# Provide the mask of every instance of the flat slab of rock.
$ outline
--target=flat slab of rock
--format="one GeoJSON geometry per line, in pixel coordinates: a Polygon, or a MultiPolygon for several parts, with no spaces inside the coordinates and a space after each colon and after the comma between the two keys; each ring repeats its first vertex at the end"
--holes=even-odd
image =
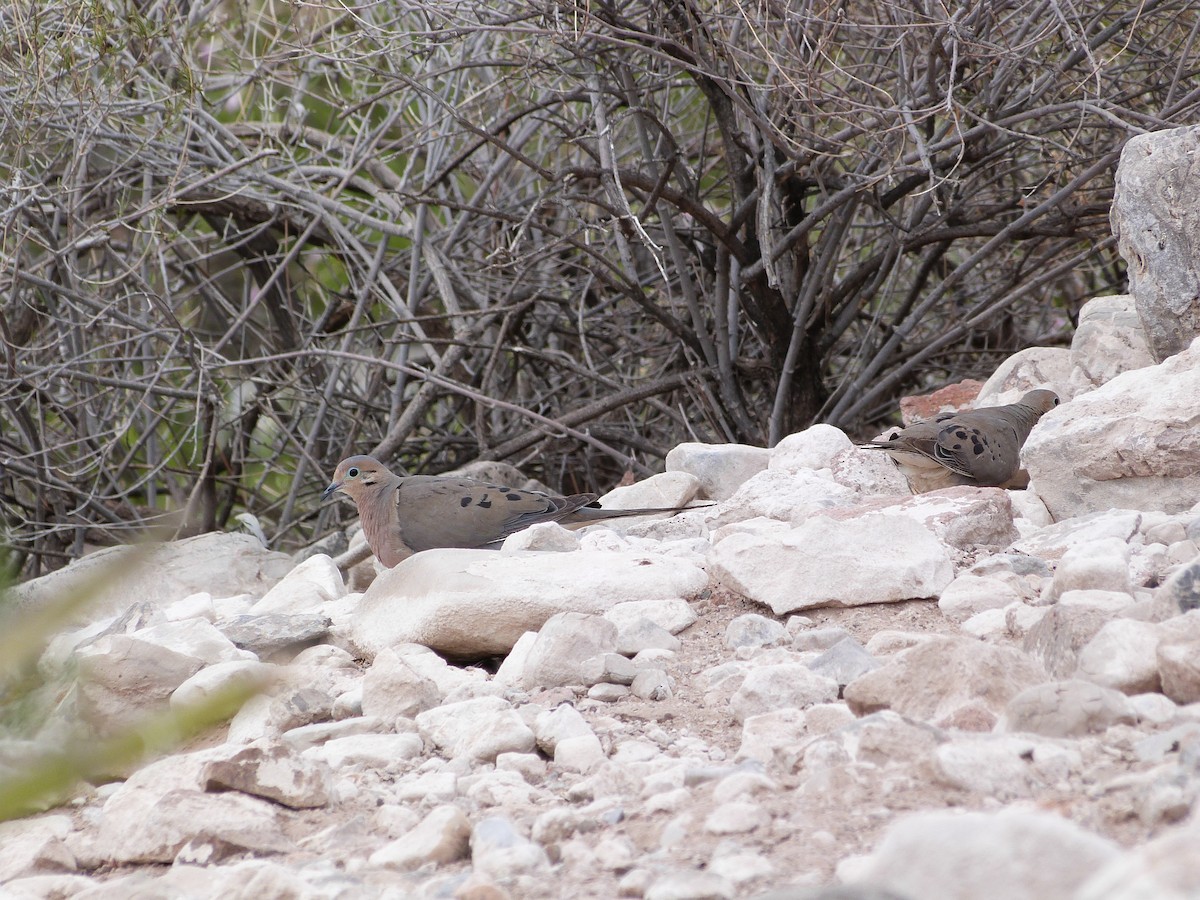
{"type": "Polygon", "coordinates": [[[717,543],[710,557],[715,578],[745,596],[770,607],[776,615],[821,606],[853,606],[936,596],[954,578],[954,568],[946,547],[927,528],[905,517],[875,514],[839,521],[822,516],[811,518],[796,528],[780,532],[734,534],[717,543]]]}
{"type": "Polygon", "coordinates": [[[76,612],[74,621],[92,622],[125,609],[133,600],[154,605],[165,605],[202,591],[219,598],[242,594],[260,596],[291,571],[295,564],[288,555],[267,550],[256,538],[245,534],[210,533],[174,542],[109,548],[90,554],[60,570],[11,588],[18,609],[40,606],[75,590],[89,594],[92,600],[76,612]]]}
{"type": "Polygon", "coordinates": [[[978,723],[986,727],[971,730],[989,730],[1011,699],[1024,689],[1048,680],[1045,671],[1027,655],[1013,647],[986,644],[969,638],[941,637],[928,640],[897,656],[879,668],[856,679],[846,686],[844,696],[852,711],[860,715],[886,709],[936,724],[953,724],[955,716],[965,707],[974,707],[984,714],[991,713],[992,721],[978,723]]]}
{"type": "Polygon", "coordinates": [[[279,743],[268,746],[247,747],[224,759],[213,760],[205,765],[201,775],[206,791],[213,792],[232,790],[269,800],[294,809],[323,807],[328,804],[332,787],[332,770],[324,763],[304,758],[279,743]]]}
{"type": "Polygon", "coordinates": [[[635,600],[664,600],[684,598],[701,590],[709,581],[704,570],[684,560],[635,551],[503,554],[482,550],[443,549],[419,553],[380,575],[365,593],[348,635],[355,645],[371,656],[383,648],[403,643],[420,643],[453,658],[471,658],[508,653],[524,632],[537,631],[553,614],[565,611],[600,614],[620,603],[635,600]]]}
{"type": "Polygon", "coordinates": [[[997,550],[1008,546],[1019,536],[1013,524],[1014,514],[1008,492],[1002,489],[989,487],[957,486],[929,493],[900,498],[882,497],[866,500],[849,507],[830,511],[829,516],[836,519],[854,518],[873,513],[887,516],[908,518],[919,523],[950,547],[965,551],[984,549],[997,550]]]}
{"type": "Polygon", "coordinates": [[[265,854],[285,852],[293,848],[292,842],[282,832],[275,804],[235,792],[211,794],[181,788],[161,795],[152,790],[122,789],[105,803],[98,841],[94,850],[101,861],[116,864],[143,863],[171,863],[184,845],[217,841],[234,850],[265,854]]]}
{"type": "Polygon", "coordinates": [[[262,656],[287,648],[299,649],[319,641],[328,634],[331,623],[329,616],[308,613],[304,614],[271,613],[262,615],[242,615],[219,621],[216,626],[234,645],[262,656]]]}

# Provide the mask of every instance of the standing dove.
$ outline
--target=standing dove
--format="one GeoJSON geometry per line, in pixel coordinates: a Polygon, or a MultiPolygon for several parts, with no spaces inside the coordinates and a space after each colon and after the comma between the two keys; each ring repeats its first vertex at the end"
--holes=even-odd
{"type": "Polygon", "coordinates": [[[358,455],[343,459],[336,468],[333,481],[323,492],[322,501],[340,491],[355,500],[368,545],[383,565],[391,568],[415,552],[441,547],[474,548],[494,547],[510,535],[538,522],[555,521],[568,525],[588,523],[609,518],[680,511],[683,507],[607,510],[597,506],[595,494],[578,494],[560,498],[536,491],[501,486],[468,478],[429,476],[397,476],[372,456],[358,455]]]}
{"type": "Polygon", "coordinates": [[[1015,404],[943,414],[930,421],[921,422],[890,432],[885,438],[859,445],[864,448],[883,450],[889,454],[907,480],[913,493],[923,493],[955,485],[1005,486],[1018,475],[1020,450],[1032,429],[1044,413],[1058,405],[1060,399],[1052,391],[1040,389],[1028,392],[1015,404]]]}

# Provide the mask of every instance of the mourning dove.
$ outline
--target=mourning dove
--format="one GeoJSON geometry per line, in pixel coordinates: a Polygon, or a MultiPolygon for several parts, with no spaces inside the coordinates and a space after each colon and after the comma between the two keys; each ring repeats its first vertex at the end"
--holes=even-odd
{"type": "Polygon", "coordinates": [[[907,480],[913,493],[922,493],[955,485],[1006,486],[1019,478],[1019,452],[1032,429],[1044,413],[1058,405],[1060,399],[1050,390],[1035,390],[1027,393],[1015,404],[939,415],[931,421],[917,423],[891,432],[883,439],[861,444],[862,448],[883,450],[889,454],[907,480]]]}
{"type": "Polygon", "coordinates": [[[356,503],[368,545],[383,565],[391,568],[415,552],[442,547],[477,548],[496,546],[508,536],[538,522],[556,521],[566,525],[585,524],[610,518],[681,511],[684,507],[607,510],[597,506],[595,494],[579,494],[558,498],[536,491],[512,488],[464,477],[397,476],[371,456],[359,455],[342,460],[337,467],[333,481],[323,492],[322,501],[338,492],[346,493],[356,503]]]}

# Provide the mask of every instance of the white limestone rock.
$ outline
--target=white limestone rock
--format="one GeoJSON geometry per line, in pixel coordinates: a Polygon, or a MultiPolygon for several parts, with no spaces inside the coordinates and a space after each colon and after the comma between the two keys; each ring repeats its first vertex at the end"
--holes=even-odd
{"type": "Polygon", "coordinates": [[[324,554],[315,554],[300,563],[262,597],[251,609],[251,614],[284,613],[320,613],[324,604],[346,596],[347,590],[339,570],[330,557],[324,554]]]}
{"type": "Polygon", "coordinates": [[[828,513],[832,519],[850,519],[870,515],[911,519],[924,527],[951,549],[972,555],[981,550],[995,552],[1009,546],[1019,535],[1014,526],[1013,509],[1010,498],[1013,493],[996,488],[957,486],[933,492],[900,498],[882,497],[865,500],[853,506],[828,513]]]}
{"type": "Polygon", "coordinates": [[[483,550],[442,549],[418,553],[382,574],[368,589],[349,628],[349,639],[371,656],[385,647],[405,642],[417,642],[452,657],[475,657],[507,653],[525,632],[538,630],[553,614],[564,611],[599,614],[624,601],[680,599],[700,591],[709,580],[701,568],[678,558],[640,551],[504,554],[483,550]]]}
{"type": "Polygon", "coordinates": [[[942,592],[938,601],[938,608],[952,621],[963,622],[984,611],[1004,608],[1022,601],[1022,595],[1010,580],[999,577],[978,575],[965,572],[956,577],[942,592]]]}
{"type": "Polygon", "coordinates": [[[984,384],[975,400],[975,407],[1002,405],[1015,402],[1029,390],[1045,388],[1055,391],[1064,401],[1074,395],[1071,383],[1072,360],[1070,351],[1064,348],[1038,347],[1029,347],[1010,356],[999,365],[984,384]]]}
{"type": "Polygon", "coordinates": [[[734,800],[717,805],[706,818],[703,826],[705,831],[711,834],[720,835],[740,834],[749,832],[768,826],[771,821],[771,817],[761,804],[742,800],[734,800]]]}
{"type": "Polygon", "coordinates": [[[1080,680],[1067,680],[1035,685],[1020,692],[1010,700],[996,729],[1013,732],[1026,732],[1051,737],[1075,737],[1103,732],[1114,724],[1135,724],[1137,719],[1133,706],[1123,693],[1080,680]]]}
{"type": "Polygon", "coordinates": [[[881,663],[872,656],[853,637],[847,637],[833,645],[807,664],[808,668],[816,674],[833,680],[840,689],[862,675],[879,667],[881,663]]]}
{"type": "Polygon", "coordinates": [[[415,670],[418,674],[434,683],[440,695],[444,698],[455,692],[468,689],[470,685],[486,681],[486,675],[478,668],[452,665],[443,657],[426,646],[415,643],[402,643],[393,645],[393,649],[403,661],[415,670]]]}
{"type": "Polygon", "coordinates": [[[1163,694],[1178,704],[1188,704],[1200,702],[1200,639],[1192,638],[1177,639],[1163,637],[1156,649],[1156,662],[1160,677],[1163,694]]]}
{"type": "Polygon", "coordinates": [[[166,709],[171,694],[205,665],[202,659],[121,634],[103,636],[76,653],[80,676],[77,704],[81,717],[98,734],[111,735],[138,723],[149,713],[166,709]]]}
{"type": "MultiPolygon", "coordinates": [[[[532,649],[537,642],[538,632],[529,630],[520,636],[502,662],[494,675],[493,680],[496,684],[507,687],[516,687],[520,686],[532,649]]],[[[584,672],[585,666],[581,663],[581,677],[585,678],[585,684],[587,676],[584,672]]]]}
{"type": "Polygon", "coordinates": [[[280,736],[283,741],[296,750],[303,750],[324,745],[342,738],[357,735],[378,735],[387,728],[379,718],[371,716],[362,716],[329,722],[325,721],[294,727],[284,732],[280,736]]]}
{"type": "Polygon", "coordinates": [[[1118,237],[1118,249],[1128,264],[1129,287],[1151,351],[1159,362],[1183,351],[1200,332],[1200,312],[1195,301],[1200,292],[1200,265],[1195,254],[1200,241],[1200,216],[1197,212],[1197,154],[1200,149],[1200,127],[1188,126],[1135,135],[1124,145],[1117,169],[1111,220],[1113,233],[1118,237]]]}
{"type": "Polygon", "coordinates": [[[1082,389],[1091,389],[1106,383],[1123,372],[1150,366],[1156,362],[1150,350],[1145,330],[1139,317],[1134,299],[1131,295],[1116,295],[1092,298],[1080,308],[1076,329],[1071,341],[1072,383],[1082,389]]]}
{"type": "Polygon", "coordinates": [[[65,841],[74,828],[68,815],[49,815],[35,818],[14,820],[0,823],[0,847],[4,848],[0,856],[0,884],[41,874],[74,872],[77,861],[65,841]]]}
{"type": "Polygon", "coordinates": [[[283,744],[267,742],[262,745],[241,748],[224,757],[206,763],[201,774],[204,789],[210,792],[232,790],[275,802],[293,809],[317,808],[326,806],[330,801],[333,785],[332,769],[323,762],[301,757],[283,744]]]}
{"type": "Polygon", "coordinates": [[[520,834],[512,822],[505,816],[493,815],[476,822],[471,832],[470,841],[472,865],[475,871],[499,880],[511,879],[519,875],[537,872],[548,868],[549,861],[543,849],[520,834]]]}
{"type": "Polygon", "coordinates": [[[112,795],[102,808],[93,851],[99,860],[114,865],[145,863],[171,863],[185,846],[217,842],[232,852],[279,853],[293,849],[292,843],[283,832],[275,804],[236,792],[214,794],[180,788],[163,793],[153,790],[127,786],[112,795]]]}
{"type": "Polygon", "coordinates": [[[1120,374],[1099,388],[1056,408],[1042,418],[1024,447],[1023,458],[1031,476],[1031,486],[1057,520],[1112,508],[1181,512],[1189,508],[1200,493],[1200,433],[1193,424],[1195,397],[1200,396],[1200,341],[1160,364],[1120,374]]]}
{"type": "Polygon", "coordinates": [[[553,758],[555,766],[559,769],[586,774],[594,770],[605,761],[606,757],[602,743],[594,733],[563,738],[556,743],[553,758]]]}
{"type": "Polygon", "coordinates": [[[1112,859],[1083,884],[1072,900],[1188,900],[1200,894],[1200,835],[1195,822],[1191,821],[1156,835],[1148,841],[1112,859]]]}
{"type": "MultiPolygon", "coordinates": [[[[776,709],[745,717],[742,723],[741,741],[735,760],[755,760],[766,766],[776,765],[785,771],[790,771],[800,756],[803,741],[808,735],[805,711],[794,707],[776,709]]],[[[854,719],[847,709],[846,716],[847,721],[854,719]]]]}
{"type": "Polygon", "coordinates": [[[646,700],[661,701],[670,699],[673,695],[673,680],[664,670],[656,668],[645,668],[640,670],[631,683],[630,690],[634,695],[646,700]]]}
{"type": "Polygon", "coordinates": [[[591,686],[600,683],[630,685],[640,669],[626,657],[614,652],[607,652],[585,659],[579,668],[583,684],[591,686]]]}
{"type": "Polygon", "coordinates": [[[736,885],[740,885],[762,879],[766,879],[777,874],[778,870],[775,864],[765,855],[747,851],[739,852],[716,853],[708,864],[707,871],[736,885]]]}
{"type": "Polygon", "coordinates": [[[883,708],[935,724],[954,724],[956,717],[969,709],[989,730],[1010,699],[1024,689],[1048,680],[1045,671],[1027,655],[1013,647],[987,644],[961,637],[935,637],[893,657],[878,669],[864,675],[847,685],[843,693],[850,709],[860,716],[883,708]]]}
{"type": "Polygon", "coordinates": [[[374,852],[369,861],[372,866],[380,866],[401,871],[411,871],[427,864],[440,865],[456,862],[468,856],[471,825],[463,811],[457,805],[443,804],[432,809],[421,821],[402,836],[374,852]]]}
{"type": "Polygon", "coordinates": [[[853,488],[836,483],[827,470],[818,471],[802,468],[795,471],[776,468],[763,471],[749,478],[730,499],[719,504],[708,513],[709,527],[715,531],[722,527],[758,518],[793,524],[799,524],[809,517],[833,508],[852,505],[862,498],[853,488]]]}
{"type": "Polygon", "coordinates": [[[219,598],[249,593],[259,597],[294,567],[289,555],[265,550],[257,539],[247,534],[210,533],[178,541],[156,544],[111,547],[92,553],[62,569],[10,589],[15,608],[40,607],[78,590],[87,591],[91,602],[73,612],[73,621],[81,623],[93,622],[127,609],[132,598],[152,608],[164,608],[201,590],[219,598]]]}
{"type": "Polygon", "coordinates": [[[961,624],[960,629],[964,634],[985,641],[998,641],[1024,638],[1045,616],[1047,609],[1043,607],[1033,607],[1021,602],[1015,602],[1004,608],[985,610],[972,616],[961,624]]]}
{"type": "Polygon", "coordinates": [[[800,473],[806,470],[826,472],[835,483],[851,490],[858,496],[880,494],[905,495],[909,493],[906,481],[886,455],[857,448],[841,430],[826,424],[817,424],[801,432],[784,437],[771,452],[770,470],[791,473],[800,473]]]}
{"type": "Polygon", "coordinates": [[[785,627],[778,621],[753,613],[736,616],[727,626],[724,639],[727,647],[734,649],[744,646],[753,647],[774,646],[785,642],[788,636],[785,627]]]}
{"type": "Polygon", "coordinates": [[[559,741],[569,738],[587,736],[594,736],[594,732],[580,713],[570,704],[564,703],[551,710],[545,710],[538,713],[534,725],[534,734],[538,748],[548,755],[553,757],[559,741]]]}
{"type": "Polygon", "coordinates": [[[392,648],[386,648],[377,654],[362,680],[362,713],[390,721],[400,718],[412,718],[418,714],[437,705],[444,696],[434,681],[418,672],[410,663],[410,657],[401,657],[392,648]]]}
{"type": "Polygon", "coordinates": [[[1144,526],[1145,513],[1130,509],[1105,509],[1056,522],[1016,541],[1009,550],[1014,553],[1026,555],[1049,561],[1057,561],[1072,547],[1115,537],[1127,542],[1144,526]]]}
{"type": "MultiPolygon", "coordinates": [[[[631,484],[615,488],[602,496],[598,501],[602,507],[613,509],[654,508],[672,508],[688,504],[698,495],[702,486],[700,480],[694,475],[683,471],[669,470],[631,484]]],[[[631,518],[611,520],[610,526],[635,521],[631,518]]]]}
{"type": "Polygon", "coordinates": [[[507,537],[501,547],[501,552],[507,554],[518,554],[524,551],[570,552],[578,550],[581,545],[580,534],[568,529],[556,522],[540,522],[507,537]]]}
{"type": "Polygon", "coordinates": [[[1046,811],[1011,808],[994,813],[941,811],[915,813],[897,820],[888,830],[864,865],[854,873],[853,883],[886,888],[908,897],[987,897],[991,900],[1028,900],[1032,898],[1069,897],[1100,867],[1117,858],[1121,850],[1112,842],[1046,811]]]}
{"type": "Polygon", "coordinates": [[[420,734],[447,757],[490,762],[501,752],[530,752],[536,744],[534,734],[508,702],[498,697],[481,697],[476,699],[444,704],[419,714],[416,721],[420,734]]]}
{"type": "Polygon", "coordinates": [[[650,649],[677,652],[682,645],[679,639],[664,628],[647,618],[638,618],[619,627],[616,642],[616,652],[628,656],[634,656],[644,650],[650,649]]]}
{"type": "Polygon", "coordinates": [[[584,683],[582,664],[590,658],[617,650],[618,630],[614,624],[601,616],[570,612],[562,612],[551,616],[541,628],[529,652],[518,684],[526,689],[584,683]]]}
{"type": "Polygon", "coordinates": [[[1171,574],[1156,591],[1156,600],[1173,611],[1185,612],[1200,608],[1200,559],[1194,558],[1171,574]]]}
{"type": "Polygon", "coordinates": [[[193,618],[179,621],[166,621],[132,632],[129,637],[161,646],[179,653],[200,659],[207,664],[244,660],[258,660],[257,655],[252,652],[240,649],[209,621],[203,618],[193,618]]]}
{"type": "Polygon", "coordinates": [[[979,796],[992,797],[1002,801],[1034,797],[1054,784],[1062,782],[1082,768],[1082,759],[1077,751],[1065,749],[1059,744],[1027,735],[983,734],[957,738],[938,745],[933,752],[929,771],[935,782],[979,796]]]}
{"type": "Polygon", "coordinates": [[[237,660],[210,665],[193,674],[173,691],[169,699],[170,708],[177,711],[193,710],[213,702],[220,697],[266,690],[279,679],[279,667],[254,660],[237,660]]]}
{"type": "Polygon", "coordinates": [[[697,621],[697,613],[686,600],[679,598],[673,598],[664,600],[633,600],[617,604],[603,613],[603,617],[617,626],[619,630],[627,625],[640,619],[647,619],[672,634],[677,634],[697,621]]]}
{"type": "Polygon", "coordinates": [[[1160,636],[1158,628],[1150,623],[1129,619],[1115,619],[1104,624],[1079,652],[1075,677],[1128,694],[1134,694],[1161,690],[1161,683],[1156,654],[1160,636]]]}
{"type": "Polygon", "coordinates": [[[738,444],[709,444],[684,442],[669,450],[665,460],[666,472],[685,472],[697,478],[703,497],[717,501],[726,500],[734,494],[741,484],[756,473],[766,469],[772,454],[768,449],[738,444]]]}
{"type": "MultiPolygon", "coordinates": [[[[1064,602],[1043,608],[1044,614],[1026,633],[1023,643],[1024,650],[1041,663],[1049,674],[1056,678],[1065,679],[1073,677],[1078,669],[1080,652],[1115,615],[1109,608],[1091,603],[1064,602]]],[[[1093,593],[1071,591],[1063,596],[1071,599],[1093,593]]]]}
{"type": "Polygon", "coordinates": [[[1053,582],[1053,597],[1058,598],[1065,592],[1079,590],[1099,590],[1132,593],[1133,587],[1130,577],[1130,549],[1127,542],[1117,537],[1109,537],[1074,545],[1065,551],[1055,571],[1053,582]]]}
{"type": "Polygon", "coordinates": [[[730,900],[737,895],[733,882],[712,872],[685,869],[671,871],[657,877],[643,893],[644,900],[730,900]]]}
{"type": "Polygon", "coordinates": [[[302,751],[303,758],[322,763],[339,772],[354,767],[373,770],[388,770],[405,761],[417,759],[424,752],[425,746],[420,734],[407,733],[372,733],[348,734],[332,738],[302,751]]]}
{"type": "Polygon", "coordinates": [[[819,606],[851,606],[936,596],[953,580],[953,564],[944,545],[925,528],[910,519],[876,514],[841,521],[819,516],[780,535],[735,534],[717,543],[710,557],[713,576],[732,589],[771,608],[776,615],[819,606]]]}
{"type": "Polygon", "coordinates": [[[789,708],[801,709],[838,698],[838,683],[833,679],[818,674],[802,663],[785,663],[753,667],[749,672],[729,702],[736,721],[743,722],[749,717],[778,709],[789,708]]]}

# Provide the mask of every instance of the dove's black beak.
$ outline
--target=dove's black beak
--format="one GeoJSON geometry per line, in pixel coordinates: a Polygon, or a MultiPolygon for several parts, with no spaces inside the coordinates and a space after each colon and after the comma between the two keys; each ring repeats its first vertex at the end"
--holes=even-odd
{"type": "Polygon", "coordinates": [[[338,481],[335,481],[325,488],[321,496],[321,501],[326,501],[342,487],[342,482],[338,481]]]}

